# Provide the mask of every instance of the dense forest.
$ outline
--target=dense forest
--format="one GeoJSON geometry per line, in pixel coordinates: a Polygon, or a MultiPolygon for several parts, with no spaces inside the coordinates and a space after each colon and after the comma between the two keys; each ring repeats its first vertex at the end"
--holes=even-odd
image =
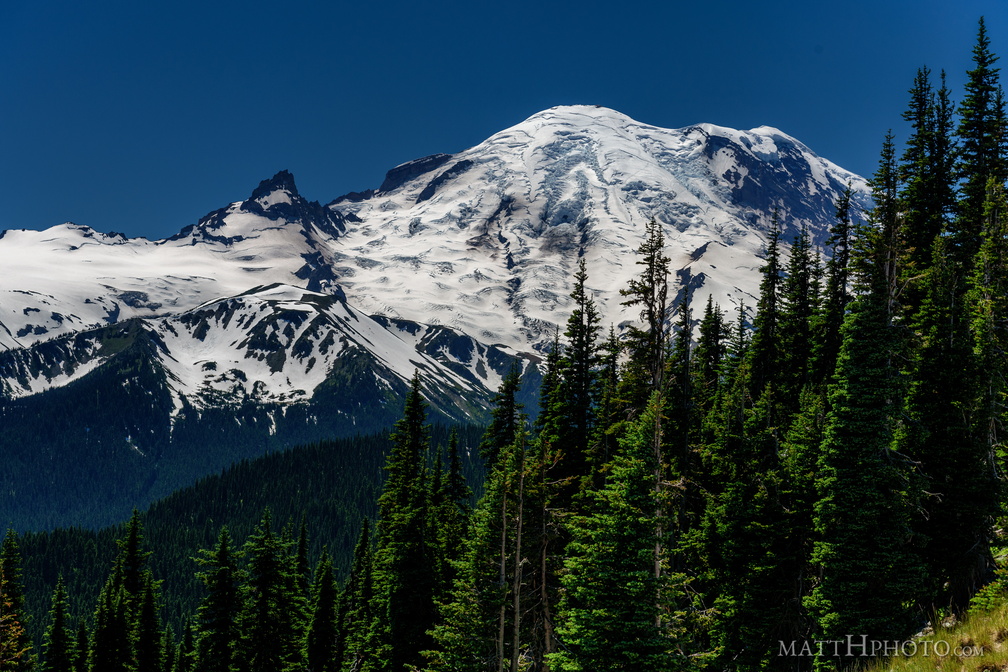
{"type": "Polygon", "coordinates": [[[996,573],[995,550],[1001,543],[1008,351],[1008,137],[997,61],[982,22],[961,101],[925,67],[917,73],[904,117],[912,130],[901,153],[888,135],[873,179],[874,210],[853,212],[848,192],[838,203],[828,251],[814,250],[803,231],[785,252],[778,217],[772,223],[754,318],[741,304],[731,316],[709,300],[694,322],[690,294],[671,306],[668,258],[660,225],[651,221],[638,254],[639,274],[622,292],[626,304],[640,309],[640,323],[620,335],[604,332],[586,284],[588,270],[582,261],[576,276],[572,314],[549,353],[534,423],[518,402],[519,371],[508,374],[494,399],[491,421],[477,447],[487,473],[474,506],[457,434],[433,441],[419,379],[415,377],[390,441],[374,517],[365,514],[351,554],[346,540],[313,556],[311,528],[330,525],[325,514],[265,511],[250,529],[221,527],[196,557],[197,603],[180,624],[165,614],[166,594],[179,588],[157,569],[139,513],[123,528],[100,591],[86,610],[67,593],[70,560],[54,584],[44,633],[34,646],[25,626],[24,559],[18,535],[9,532],[0,560],[0,669],[89,672],[265,671],[770,670],[852,669],[937,620],[1008,593],[1005,572],[996,573]]]}

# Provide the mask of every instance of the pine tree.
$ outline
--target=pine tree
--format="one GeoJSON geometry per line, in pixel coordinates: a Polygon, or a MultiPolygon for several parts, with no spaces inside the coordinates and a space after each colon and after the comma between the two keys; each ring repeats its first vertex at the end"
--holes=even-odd
{"type": "Polygon", "coordinates": [[[515,460],[514,441],[501,452],[498,467],[489,473],[483,494],[472,514],[470,530],[450,601],[441,606],[439,622],[432,631],[434,646],[426,654],[429,667],[437,672],[476,672],[502,670],[510,657],[505,652],[505,630],[507,621],[508,589],[507,560],[511,556],[513,537],[511,522],[513,500],[511,493],[515,460]]]}
{"type": "Polygon", "coordinates": [[[916,527],[922,541],[922,552],[930,585],[923,590],[922,603],[929,612],[948,607],[959,613],[965,608],[980,576],[989,562],[990,525],[997,505],[997,484],[986,446],[971,431],[968,409],[972,408],[978,376],[961,299],[962,288],[944,237],[935,238],[933,262],[925,277],[926,293],[916,322],[922,341],[914,361],[906,403],[906,421],[897,433],[899,450],[916,461],[922,478],[922,499],[916,527]]]}
{"type": "Polygon", "coordinates": [[[479,451],[486,464],[488,472],[496,465],[500,451],[513,442],[517,429],[517,422],[520,406],[515,399],[520,387],[520,371],[516,363],[511,365],[498,390],[490,401],[492,406],[490,423],[480,443],[479,451]]]}
{"type": "Polygon", "coordinates": [[[132,649],[130,621],[127,605],[128,598],[122,580],[121,569],[116,569],[107,581],[102,589],[94,616],[94,624],[88,649],[90,653],[88,664],[90,672],[126,672],[131,669],[133,654],[132,649]]]}
{"type": "Polygon", "coordinates": [[[819,314],[815,318],[814,332],[815,336],[812,354],[811,379],[816,383],[828,383],[833,375],[841,343],[841,328],[850,299],[849,286],[849,270],[850,242],[852,230],[852,189],[849,184],[842,195],[838,198],[834,225],[830,228],[831,235],[827,242],[832,252],[826,266],[826,283],[819,314]]]}
{"type": "Polygon", "coordinates": [[[380,661],[369,659],[373,652],[378,651],[376,624],[375,598],[373,572],[373,557],[372,553],[369,521],[365,517],[355,548],[351,571],[343,590],[341,598],[345,615],[341,628],[342,641],[338,643],[337,653],[344,662],[344,668],[360,670],[380,669],[380,661]]]}
{"type": "Polygon", "coordinates": [[[314,593],[312,601],[312,614],[306,640],[307,669],[311,672],[339,672],[342,660],[342,653],[339,644],[339,625],[337,621],[338,601],[338,593],[331,560],[325,554],[319,563],[314,584],[314,593]]]}
{"type": "Polygon", "coordinates": [[[173,672],[192,672],[196,670],[195,649],[193,629],[192,625],[188,617],[183,621],[182,632],[182,638],[177,648],[177,652],[175,658],[173,672]]]}
{"type": "Polygon", "coordinates": [[[5,584],[3,594],[4,598],[9,604],[8,610],[12,631],[17,630],[17,637],[12,641],[10,650],[12,657],[8,669],[14,672],[29,672],[34,669],[36,661],[32,651],[32,642],[28,633],[29,615],[25,608],[25,599],[22,574],[22,558],[17,534],[9,529],[0,548],[0,568],[3,572],[5,584]]]}
{"type": "Polygon", "coordinates": [[[460,555],[471,512],[470,500],[473,493],[466,483],[459,454],[458,437],[457,429],[453,428],[449,434],[448,457],[448,470],[439,481],[435,498],[432,504],[434,525],[433,533],[436,539],[436,561],[439,573],[437,595],[439,599],[446,598],[450,592],[456,575],[456,563],[460,555]]]}
{"type": "Polygon", "coordinates": [[[302,645],[306,610],[297,575],[295,553],[290,542],[273,533],[270,513],[267,511],[258,527],[247,540],[244,549],[247,565],[245,572],[246,580],[242,587],[243,609],[239,617],[239,635],[235,655],[237,669],[243,672],[273,672],[303,668],[305,663],[302,645]]]}
{"type": "Polygon", "coordinates": [[[799,399],[802,391],[812,380],[810,366],[812,355],[812,333],[814,317],[818,302],[813,285],[813,265],[811,244],[807,228],[803,222],[800,232],[793,241],[787,266],[787,274],[782,284],[782,303],[779,320],[781,348],[781,361],[779,402],[784,415],[778,420],[786,426],[791,415],[798,411],[799,399]]]}
{"type": "Polygon", "coordinates": [[[619,359],[622,352],[622,347],[613,327],[610,326],[608,337],[600,349],[600,362],[598,375],[599,389],[599,399],[596,411],[596,423],[590,445],[588,457],[592,472],[593,487],[597,489],[602,484],[603,470],[610,460],[616,449],[616,436],[622,423],[620,416],[619,388],[620,384],[619,371],[619,359]]]}
{"type": "Polygon", "coordinates": [[[26,634],[20,613],[14,606],[20,591],[8,577],[5,563],[0,563],[0,669],[4,672],[13,672],[21,669],[28,664],[30,657],[30,643],[26,643],[26,634]]]}
{"type": "Polygon", "coordinates": [[[133,658],[136,672],[162,672],[162,633],[159,613],[159,607],[155,583],[149,571],[144,573],[142,586],[132,626],[133,658]]]}
{"type": "Polygon", "coordinates": [[[719,386],[723,361],[727,353],[726,340],[728,332],[723,313],[713,300],[710,294],[699,326],[697,343],[694,351],[692,368],[694,372],[695,383],[693,387],[697,416],[701,419],[705,418],[710,409],[719,386]]]}
{"type": "Polygon", "coordinates": [[[574,517],[563,583],[566,589],[560,605],[558,636],[563,645],[549,659],[550,669],[568,671],[665,670],[689,667],[678,613],[685,601],[679,585],[680,577],[654,570],[669,560],[663,555],[655,557],[656,548],[665,548],[657,535],[661,529],[654,513],[666,504],[656,500],[654,436],[663,404],[656,393],[647,410],[629,431],[602,490],[590,492],[592,514],[574,517]]]}
{"type": "Polygon", "coordinates": [[[953,109],[943,71],[941,78],[941,87],[937,93],[932,88],[929,69],[923,68],[918,71],[912,90],[909,109],[903,115],[913,129],[899,166],[900,180],[904,186],[900,195],[902,216],[902,237],[906,243],[906,258],[902,274],[907,288],[903,301],[909,314],[914,314],[920,305],[924,291],[923,276],[931,263],[932,244],[945,227],[954,207],[953,170],[954,149],[951,137],[953,109]]]}
{"type": "Polygon", "coordinates": [[[125,591],[124,596],[126,601],[124,605],[127,611],[131,611],[142,594],[145,573],[151,552],[145,549],[144,544],[143,524],[138,510],[134,509],[131,518],[127,524],[124,536],[116,541],[119,548],[116,564],[113,574],[118,582],[117,588],[121,586],[125,591]]]}
{"type": "Polygon", "coordinates": [[[386,465],[387,477],[379,502],[379,516],[375,565],[376,582],[384,611],[384,641],[388,648],[388,669],[399,670],[406,665],[420,665],[420,652],[431,648],[427,631],[433,626],[436,615],[434,602],[435,580],[432,570],[432,552],[435,545],[429,534],[426,471],[425,467],[429,442],[425,406],[421,392],[419,375],[415,373],[406,402],[403,418],[396,422],[392,437],[393,446],[386,465]]]}
{"type": "Polygon", "coordinates": [[[202,550],[197,560],[202,570],[196,574],[203,584],[206,592],[200,603],[196,616],[198,634],[195,643],[195,656],[198,668],[203,672],[230,672],[234,663],[235,647],[238,636],[238,619],[242,608],[239,590],[239,576],[235,558],[231,549],[231,540],[227,527],[222,527],[216,547],[213,551],[202,550]]]}
{"type": "Polygon", "coordinates": [[[691,471],[693,467],[690,456],[690,438],[694,431],[694,427],[698,424],[693,405],[693,382],[691,370],[693,332],[692,321],[691,291],[687,281],[683,288],[682,297],[676,309],[678,316],[672,341],[672,347],[667,366],[668,374],[668,382],[666,389],[667,416],[670,422],[670,429],[668,433],[667,460],[675,474],[685,474],[691,471]]]}
{"type": "Polygon", "coordinates": [[[72,665],[73,672],[87,672],[88,668],[88,662],[90,655],[90,634],[88,630],[86,621],[82,618],[79,623],[76,635],[75,645],[73,650],[72,665]]]}
{"type": "Polygon", "coordinates": [[[957,247],[959,260],[966,268],[971,263],[979,248],[984,218],[984,205],[988,180],[992,179],[998,184],[1004,184],[1008,171],[1006,164],[1006,126],[1002,91],[999,79],[999,68],[995,67],[998,57],[992,53],[984,19],[981,17],[973,53],[974,68],[968,71],[964,97],[959,108],[960,121],[958,131],[960,142],[958,157],[958,176],[962,181],[960,214],[956,219],[953,234],[957,247]]]}
{"type": "Polygon", "coordinates": [[[566,508],[576,492],[584,486],[583,480],[589,476],[588,458],[589,442],[595,423],[595,406],[598,392],[596,381],[599,358],[597,341],[600,319],[589,291],[586,287],[587,277],[586,264],[583,257],[574,276],[575,285],[570,295],[574,302],[574,308],[567,322],[567,327],[564,334],[567,345],[560,362],[560,376],[563,382],[562,404],[563,430],[557,441],[557,447],[561,448],[561,459],[556,470],[557,478],[570,480],[570,486],[561,493],[558,505],[566,508]]]}
{"type": "MultiPolygon", "coordinates": [[[[814,519],[817,535],[813,558],[821,577],[806,603],[817,620],[817,639],[838,640],[852,633],[879,640],[898,640],[910,634],[914,617],[905,608],[919,593],[923,569],[912,545],[911,522],[915,503],[910,463],[893,450],[893,428],[900,413],[901,391],[896,377],[904,348],[897,327],[898,251],[894,155],[890,135],[884,144],[879,170],[874,181],[876,208],[871,226],[862,227],[857,238],[856,262],[858,294],[851,305],[842,330],[843,339],[818,463],[817,494],[814,519]]],[[[842,657],[834,662],[845,668],[861,661],[842,657]]]]}
{"type": "Polygon", "coordinates": [[[631,408],[642,409],[652,392],[663,389],[665,381],[665,368],[669,331],[668,281],[670,258],[665,255],[662,226],[652,218],[646,227],[644,240],[637,250],[638,259],[636,264],[643,267],[639,276],[630,280],[628,287],[620,290],[620,295],[626,297],[622,305],[639,307],[643,328],[631,324],[627,331],[625,345],[629,358],[623,381],[625,391],[623,396],[631,408]]]}
{"type": "Polygon", "coordinates": [[[67,598],[62,576],[59,576],[53,594],[50,612],[50,622],[45,634],[44,649],[45,661],[41,668],[42,672],[73,672],[74,642],[74,635],[69,625],[69,618],[67,598]]]}
{"type": "MultiPolygon", "coordinates": [[[[762,276],[753,327],[754,331],[749,351],[750,363],[750,393],[754,399],[766,394],[770,395],[772,409],[780,387],[780,376],[783,359],[783,347],[781,339],[781,296],[782,272],[779,250],[780,227],[779,214],[776,209],[772,216],[770,236],[766,250],[766,262],[761,269],[762,276]]],[[[769,418],[772,424],[775,420],[772,410],[769,418]]]]}

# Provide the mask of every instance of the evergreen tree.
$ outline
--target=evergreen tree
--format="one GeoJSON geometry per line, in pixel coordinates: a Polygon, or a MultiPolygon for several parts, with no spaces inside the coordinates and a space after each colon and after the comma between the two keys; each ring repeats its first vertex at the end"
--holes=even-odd
{"type": "Polygon", "coordinates": [[[693,405],[693,382],[691,372],[692,348],[692,322],[691,291],[688,282],[683,287],[681,300],[677,308],[678,317],[667,368],[669,373],[666,395],[667,411],[670,427],[668,434],[668,461],[673,471],[678,474],[688,474],[692,469],[690,462],[690,438],[697,423],[693,405]]]}
{"type": "Polygon", "coordinates": [[[643,328],[633,325],[628,326],[625,345],[629,358],[623,381],[626,392],[622,395],[631,408],[642,409],[652,392],[663,389],[665,380],[665,360],[667,355],[669,314],[668,295],[668,281],[670,258],[665,255],[662,226],[653,218],[646,227],[644,240],[637,250],[638,259],[636,264],[643,267],[639,276],[630,280],[628,287],[620,290],[620,295],[626,297],[622,305],[639,307],[643,328]]]}
{"type": "Polygon", "coordinates": [[[909,109],[903,115],[913,129],[899,166],[900,180],[904,186],[901,194],[902,228],[901,237],[905,240],[907,257],[902,272],[907,290],[903,301],[909,314],[914,314],[920,305],[924,293],[923,275],[931,263],[932,243],[945,227],[954,206],[953,171],[954,149],[951,137],[953,109],[943,72],[939,91],[934,93],[930,80],[930,72],[926,67],[918,70],[912,90],[909,109]]]}
{"type": "Polygon", "coordinates": [[[130,621],[127,606],[127,595],[122,583],[121,571],[116,570],[103,587],[94,616],[94,624],[88,649],[90,653],[88,664],[90,672],[127,672],[132,668],[133,659],[130,621]]]}
{"type": "Polygon", "coordinates": [[[667,557],[655,555],[657,548],[665,548],[656,534],[661,530],[654,513],[666,504],[656,500],[655,474],[658,469],[653,445],[663,403],[656,393],[647,410],[629,431],[602,490],[590,492],[592,514],[574,517],[563,583],[566,589],[560,605],[558,635],[562,645],[550,658],[550,669],[570,671],[663,670],[688,668],[688,659],[679,613],[684,603],[678,576],[654,571],[656,566],[667,564],[667,557]]]}
{"type": "Polygon", "coordinates": [[[819,314],[815,320],[815,340],[812,354],[811,379],[817,383],[828,383],[833,375],[841,343],[841,328],[850,299],[849,286],[849,264],[852,223],[851,203],[852,189],[849,184],[837,201],[835,218],[830,237],[827,242],[831,249],[831,256],[826,265],[826,283],[819,314]]]}
{"type": "Polygon", "coordinates": [[[751,393],[753,397],[760,397],[769,385],[773,384],[770,393],[776,395],[782,361],[781,325],[781,267],[779,251],[780,226],[779,213],[775,209],[772,218],[770,235],[766,250],[766,262],[761,269],[762,276],[759,292],[759,298],[754,319],[754,332],[749,353],[751,360],[751,393]]]}
{"type": "Polygon", "coordinates": [[[52,606],[50,612],[50,622],[45,634],[44,645],[45,662],[42,666],[42,672],[73,672],[74,644],[74,634],[69,625],[69,618],[67,598],[62,576],[59,576],[52,598],[52,606]]]}
{"type": "Polygon", "coordinates": [[[922,552],[930,585],[923,589],[922,602],[928,612],[950,607],[954,612],[963,612],[989,562],[990,527],[998,503],[998,488],[987,447],[971,430],[968,409],[973,407],[978,378],[961,298],[962,288],[944,237],[935,238],[933,263],[925,276],[926,291],[917,322],[922,341],[914,361],[906,403],[906,421],[897,434],[899,450],[916,461],[922,478],[922,499],[916,529],[922,540],[922,552]]]}
{"type": "Polygon", "coordinates": [[[239,617],[239,636],[235,654],[236,666],[240,672],[275,672],[302,669],[305,663],[302,645],[304,635],[305,607],[296,571],[296,556],[291,542],[273,533],[270,514],[268,510],[257,529],[246,541],[244,552],[247,562],[245,583],[242,587],[243,597],[243,609],[239,617]]]}
{"type": "Polygon", "coordinates": [[[380,661],[369,659],[370,652],[378,650],[374,599],[373,562],[369,521],[364,518],[355,550],[350,574],[345,585],[341,599],[345,615],[341,630],[342,641],[338,642],[337,653],[344,662],[344,668],[359,670],[380,669],[380,661]]]}
{"type": "Polygon", "coordinates": [[[86,621],[82,618],[79,623],[76,635],[75,645],[73,650],[72,665],[73,672],[87,672],[90,653],[90,634],[88,630],[86,621]]]}
{"type": "Polygon", "coordinates": [[[517,422],[520,406],[515,399],[520,387],[520,372],[517,364],[512,364],[502,381],[501,385],[495,395],[489,400],[492,406],[490,423],[480,443],[479,451],[484,460],[489,471],[496,465],[500,451],[513,442],[517,429],[517,422]]]}
{"type": "Polygon", "coordinates": [[[449,436],[448,454],[449,462],[448,470],[439,482],[435,500],[433,504],[434,533],[437,547],[435,560],[439,566],[439,573],[437,594],[439,599],[447,597],[453,585],[456,573],[455,566],[460,555],[471,512],[470,499],[473,493],[466,483],[459,454],[458,432],[453,428],[449,436]]]}
{"type": "Polygon", "coordinates": [[[203,672],[229,672],[234,665],[235,647],[238,636],[238,619],[242,609],[241,598],[239,591],[239,576],[235,558],[232,552],[229,532],[226,526],[221,529],[216,548],[212,551],[202,550],[197,560],[201,568],[197,575],[205,587],[205,594],[196,613],[198,635],[195,644],[195,656],[198,668],[203,672]]]}
{"type": "Polygon", "coordinates": [[[1008,171],[1006,164],[1006,128],[1002,91],[999,79],[999,68],[995,67],[998,57],[992,53],[984,19],[981,17],[973,53],[974,68],[968,71],[964,97],[959,108],[960,121],[958,131],[960,142],[958,157],[958,175],[962,182],[960,212],[953,232],[961,263],[965,266],[971,263],[979,248],[984,218],[984,205],[988,180],[992,179],[998,184],[1004,184],[1008,171]]]}
{"type": "Polygon", "coordinates": [[[325,555],[320,561],[315,579],[311,621],[307,632],[306,647],[307,669],[311,672],[339,672],[342,656],[339,650],[339,625],[337,621],[337,612],[338,592],[330,559],[325,555]]]}
{"type": "Polygon", "coordinates": [[[149,571],[144,573],[143,582],[132,627],[133,657],[136,672],[162,672],[162,634],[155,583],[149,571]]]}
{"type": "MultiPolygon", "coordinates": [[[[0,567],[3,571],[5,584],[3,595],[10,605],[11,623],[15,623],[19,634],[13,643],[11,651],[21,652],[12,661],[8,669],[14,672],[30,672],[35,666],[35,657],[32,652],[32,642],[28,633],[29,616],[25,608],[25,600],[22,571],[22,558],[18,536],[14,531],[9,529],[0,548],[0,567]]],[[[16,627],[12,625],[12,631],[16,627]]]]}
{"type": "Polygon", "coordinates": [[[420,652],[430,648],[427,632],[433,625],[436,614],[434,602],[435,580],[432,570],[432,551],[435,543],[429,536],[426,473],[425,467],[429,442],[425,406],[421,392],[419,375],[415,373],[406,402],[403,418],[396,422],[392,437],[393,446],[386,465],[387,477],[379,502],[379,516],[375,565],[376,581],[385,616],[381,621],[384,628],[383,639],[388,648],[388,670],[400,670],[406,665],[420,665],[420,652]]]}
{"type": "Polygon", "coordinates": [[[723,361],[726,355],[726,339],[728,332],[723,313],[713,300],[713,295],[709,295],[699,327],[699,333],[693,356],[694,386],[694,396],[698,417],[702,419],[706,416],[710,409],[719,386],[723,361]]]}
{"type": "Polygon", "coordinates": [[[814,317],[818,302],[813,285],[813,264],[811,244],[807,228],[803,222],[800,233],[794,238],[787,266],[787,274],[782,284],[782,305],[779,318],[781,350],[780,392],[779,396],[780,406],[784,414],[780,420],[785,426],[789,417],[798,411],[799,399],[802,391],[812,380],[810,365],[812,354],[812,333],[814,317]]]}
{"type": "Polygon", "coordinates": [[[561,458],[556,470],[557,477],[571,481],[571,487],[564,490],[558,505],[567,507],[571,498],[583,485],[581,481],[589,475],[588,459],[589,441],[595,422],[595,407],[598,391],[596,381],[599,358],[597,341],[600,319],[590,292],[586,287],[587,276],[585,259],[581,257],[575,277],[575,285],[570,295],[574,302],[574,308],[567,322],[567,327],[564,334],[567,345],[560,362],[560,376],[563,382],[562,402],[563,430],[556,444],[561,450],[561,458]]]}
{"type": "Polygon", "coordinates": [[[600,349],[600,362],[598,376],[599,388],[599,399],[596,411],[596,422],[588,456],[592,472],[593,487],[598,489],[602,485],[603,470],[615,452],[616,448],[616,437],[621,427],[619,393],[620,378],[619,373],[619,359],[622,352],[622,348],[614,328],[610,326],[608,337],[600,349]]]}
{"type": "Polygon", "coordinates": [[[175,658],[173,672],[193,672],[196,668],[194,636],[192,625],[188,617],[183,621],[182,632],[182,638],[177,648],[177,652],[175,658]]]}
{"type": "MultiPolygon", "coordinates": [[[[817,494],[814,519],[817,535],[813,559],[821,576],[807,603],[818,622],[817,639],[838,640],[852,633],[879,640],[898,640],[910,634],[914,616],[905,608],[918,595],[922,578],[921,564],[912,546],[911,521],[915,504],[910,463],[893,450],[893,429],[901,411],[897,372],[903,349],[896,322],[897,257],[894,154],[890,135],[886,140],[874,185],[876,205],[872,225],[859,230],[856,263],[858,294],[851,305],[842,330],[843,338],[818,465],[817,494]]],[[[842,657],[834,662],[845,668],[863,661],[842,657]]]]}
{"type": "Polygon", "coordinates": [[[152,553],[144,548],[143,525],[138,510],[134,509],[125,531],[124,536],[116,541],[119,550],[113,574],[117,582],[116,588],[120,587],[124,589],[125,608],[130,612],[142,594],[148,560],[152,553]]]}
{"type": "Polygon", "coordinates": [[[15,587],[12,581],[8,579],[5,563],[0,563],[0,669],[4,672],[13,672],[21,669],[28,664],[30,657],[30,643],[25,643],[26,634],[21,615],[15,608],[15,602],[20,589],[15,587]]]}

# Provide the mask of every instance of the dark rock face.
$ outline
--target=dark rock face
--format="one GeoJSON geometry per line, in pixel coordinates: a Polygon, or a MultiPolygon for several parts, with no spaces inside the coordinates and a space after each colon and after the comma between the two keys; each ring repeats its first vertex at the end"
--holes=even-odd
{"type": "Polygon", "coordinates": [[[435,170],[449,161],[453,155],[449,154],[435,154],[408,162],[387,171],[385,179],[377,191],[382,192],[388,192],[420,176],[435,170]]]}

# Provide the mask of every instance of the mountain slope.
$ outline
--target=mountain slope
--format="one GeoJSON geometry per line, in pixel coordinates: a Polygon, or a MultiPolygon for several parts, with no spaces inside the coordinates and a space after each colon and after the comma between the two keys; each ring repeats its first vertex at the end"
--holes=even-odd
{"type": "Polygon", "coordinates": [[[618,292],[637,271],[633,252],[642,241],[644,224],[653,217],[663,224],[674,269],[695,291],[699,303],[711,292],[724,309],[743,300],[753,306],[759,266],[773,211],[778,208],[786,243],[806,224],[815,243],[823,244],[833,221],[836,197],[851,183],[856,203],[869,205],[865,180],[819,157],[798,141],[769,126],[742,132],[706,124],[673,130],[644,125],[605,107],[574,106],[549,109],[458,154],[429,157],[392,169],[380,189],[337,199],[329,207],[345,217],[361,219],[331,243],[340,284],[365,312],[439,321],[489,342],[502,342],[516,348],[542,347],[566,318],[577,259],[586,257],[589,281],[605,321],[618,326],[637,316],[621,306],[618,292]]]}

